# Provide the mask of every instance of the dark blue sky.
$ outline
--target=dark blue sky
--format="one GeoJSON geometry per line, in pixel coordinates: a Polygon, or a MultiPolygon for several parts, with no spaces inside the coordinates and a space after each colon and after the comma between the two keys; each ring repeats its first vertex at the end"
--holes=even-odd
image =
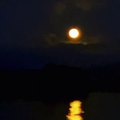
{"type": "Polygon", "coordinates": [[[79,0],[61,0],[57,1],[53,0],[51,2],[47,0],[43,1],[37,0],[23,0],[19,1],[15,0],[5,0],[0,2],[0,57],[1,55],[0,66],[3,68],[40,68],[45,64],[50,62],[59,64],[63,64],[77,66],[88,66],[92,64],[96,64],[101,65],[111,63],[119,62],[120,58],[119,54],[120,52],[120,35],[119,37],[120,32],[119,27],[120,29],[120,13],[119,15],[120,8],[120,4],[119,0],[87,0],[86,1],[82,0],[78,1],[79,0]],[[88,45],[73,45],[65,44],[64,41],[66,41],[66,31],[71,25],[75,25],[80,26],[84,34],[82,40],[87,42],[88,45]]]}

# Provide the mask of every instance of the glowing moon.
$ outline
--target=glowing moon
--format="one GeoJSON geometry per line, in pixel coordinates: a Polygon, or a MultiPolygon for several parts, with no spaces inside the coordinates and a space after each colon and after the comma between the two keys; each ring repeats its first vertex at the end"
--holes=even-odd
{"type": "Polygon", "coordinates": [[[80,32],[77,28],[73,28],[69,30],[68,34],[70,38],[74,39],[79,38],[80,34],[80,32]]]}

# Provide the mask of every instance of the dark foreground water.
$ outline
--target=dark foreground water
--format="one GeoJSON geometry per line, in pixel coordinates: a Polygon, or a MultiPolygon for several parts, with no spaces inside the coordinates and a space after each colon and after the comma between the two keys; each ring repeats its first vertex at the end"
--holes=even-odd
{"type": "MultiPolygon", "coordinates": [[[[65,120],[66,118],[66,114],[68,113],[69,103],[49,103],[37,101],[31,102],[27,102],[20,100],[22,101],[12,102],[2,102],[0,105],[0,120],[65,120]]],[[[110,93],[93,93],[89,95],[89,97],[85,100],[83,102],[83,107],[85,112],[84,115],[83,114],[85,120],[120,120],[120,94],[110,93]]]]}

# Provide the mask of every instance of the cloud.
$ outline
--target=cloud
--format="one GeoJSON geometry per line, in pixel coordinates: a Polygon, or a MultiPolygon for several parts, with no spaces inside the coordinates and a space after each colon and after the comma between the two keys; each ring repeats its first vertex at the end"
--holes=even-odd
{"type": "Polygon", "coordinates": [[[62,15],[65,11],[69,11],[72,7],[72,9],[75,8],[81,9],[83,11],[90,11],[94,9],[95,8],[104,7],[102,6],[106,5],[106,0],[63,0],[65,1],[60,1],[55,3],[54,10],[54,12],[58,15],[62,15]]]}
{"type": "Polygon", "coordinates": [[[59,39],[57,35],[55,33],[51,33],[45,36],[45,45],[52,46],[54,46],[58,44],[59,43],[59,39]]]}
{"type": "Polygon", "coordinates": [[[106,1],[100,0],[76,0],[76,4],[75,2],[76,6],[76,7],[80,8],[84,11],[89,11],[100,6],[104,6],[105,2],[106,1]]]}
{"type": "Polygon", "coordinates": [[[65,10],[66,9],[66,5],[65,4],[61,2],[57,2],[55,5],[55,12],[57,15],[61,15],[65,10]]]}

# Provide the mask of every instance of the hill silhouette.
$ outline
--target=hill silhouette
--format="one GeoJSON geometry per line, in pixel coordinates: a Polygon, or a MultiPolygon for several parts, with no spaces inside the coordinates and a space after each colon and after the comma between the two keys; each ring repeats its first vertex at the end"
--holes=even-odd
{"type": "Polygon", "coordinates": [[[75,99],[79,98],[83,99],[87,97],[89,93],[94,92],[120,92],[119,84],[120,76],[120,64],[107,65],[105,66],[99,67],[101,66],[85,68],[73,67],[62,65],[48,64],[40,70],[1,70],[0,72],[1,82],[0,86],[1,90],[0,95],[1,93],[1,100],[16,100],[20,99],[29,100],[33,100],[54,101],[65,101],[71,99],[75,99]]]}

